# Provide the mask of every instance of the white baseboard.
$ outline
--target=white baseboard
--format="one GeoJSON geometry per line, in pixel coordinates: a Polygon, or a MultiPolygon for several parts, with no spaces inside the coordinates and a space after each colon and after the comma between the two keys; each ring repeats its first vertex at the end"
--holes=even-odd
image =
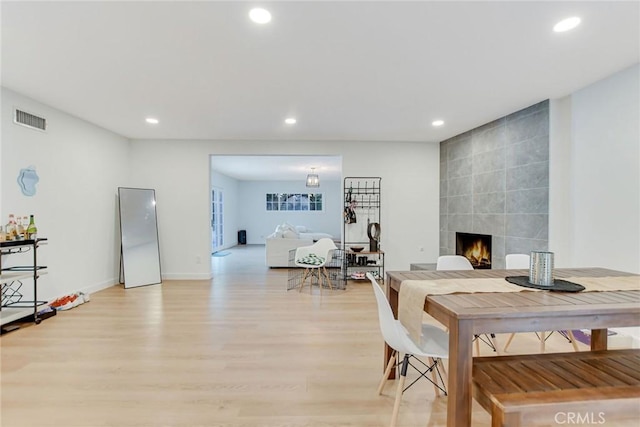
{"type": "MultiPolygon", "coordinates": [[[[73,292],[82,292],[90,295],[96,292],[107,289],[113,286],[124,286],[119,283],[119,279],[115,278],[111,278],[98,283],[81,288],[73,292]]],[[[209,280],[213,277],[211,274],[203,273],[198,274],[188,273],[181,274],[163,274],[162,276],[163,280],[209,280]]],[[[64,295],[59,295],[49,300],[51,301],[64,295]]],[[[69,293],[65,295],[71,294],[69,293]]]]}
{"type": "Polygon", "coordinates": [[[163,273],[161,277],[165,280],[209,280],[213,277],[211,273],[163,273]]]}
{"type": "Polygon", "coordinates": [[[88,294],[94,293],[108,288],[119,284],[118,279],[112,278],[93,285],[91,285],[80,289],[78,290],[82,292],[88,294]]]}

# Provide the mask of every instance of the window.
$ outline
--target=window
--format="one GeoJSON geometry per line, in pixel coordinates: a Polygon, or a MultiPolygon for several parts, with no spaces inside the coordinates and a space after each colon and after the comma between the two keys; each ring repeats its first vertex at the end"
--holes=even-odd
{"type": "Polygon", "coordinates": [[[296,193],[266,193],[266,211],[322,211],[323,209],[322,193],[310,193],[306,194],[296,193]]]}

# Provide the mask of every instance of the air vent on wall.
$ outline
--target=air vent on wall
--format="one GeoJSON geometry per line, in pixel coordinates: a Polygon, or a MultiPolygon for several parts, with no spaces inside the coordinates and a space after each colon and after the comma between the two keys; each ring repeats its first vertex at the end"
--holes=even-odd
{"type": "Polygon", "coordinates": [[[14,111],[14,123],[31,128],[36,130],[45,131],[46,129],[46,119],[18,109],[16,108],[14,111]]]}

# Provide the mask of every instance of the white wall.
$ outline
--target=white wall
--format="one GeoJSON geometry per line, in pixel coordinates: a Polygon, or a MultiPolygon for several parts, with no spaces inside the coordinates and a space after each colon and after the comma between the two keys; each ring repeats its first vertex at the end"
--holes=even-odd
{"type": "MultiPolygon", "coordinates": [[[[344,176],[382,176],[381,229],[387,270],[406,270],[412,262],[434,262],[438,255],[439,191],[439,144],[391,142],[319,142],[313,143],[248,141],[129,141],[123,137],[3,88],[2,93],[0,199],[0,222],[4,224],[9,213],[24,215],[35,214],[41,237],[49,237],[49,244],[40,251],[40,261],[50,267],[50,273],[42,278],[41,297],[48,298],[80,290],[91,291],[118,283],[119,246],[116,197],[118,186],[156,188],[162,269],[164,278],[205,279],[211,277],[210,254],[210,154],[285,155],[342,155],[344,176]],[[12,124],[12,109],[14,105],[47,118],[50,129],[43,133],[12,124]],[[23,197],[15,180],[19,170],[33,164],[41,179],[34,197],[23,197]]],[[[572,94],[569,98],[552,102],[550,234],[550,249],[559,248],[558,266],[600,266],[640,273],[640,202],[639,69],[637,65],[572,94]]],[[[229,191],[226,201],[231,212],[238,212],[236,207],[229,191]]],[[[235,230],[243,225],[238,221],[225,239],[235,241],[235,230]]],[[[227,225],[235,220],[225,211],[227,225]]]]}
{"type": "MultiPolygon", "coordinates": [[[[116,199],[118,186],[128,186],[130,142],[125,138],[3,88],[2,93],[2,150],[0,222],[5,225],[9,214],[24,215],[34,214],[40,237],[48,237],[49,243],[38,252],[39,261],[49,267],[49,273],[40,279],[39,298],[48,299],[81,290],[90,292],[118,283],[119,247],[119,230],[116,199]],[[18,107],[47,119],[48,129],[42,132],[13,124],[13,107],[18,107]],[[20,169],[34,165],[40,178],[35,196],[27,197],[22,194],[16,180],[20,169]]],[[[3,257],[3,262],[14,262],[16,256],[3,257]]],[[[25,297],[30,296],[30,285],[24,285],[25,297]]]]}
{"type": "Polygon", "coordinates": [[[342,218],[342,182],[323,180],[320,175],[321,185],[318,189],[310,189],[305,186],[306,175],[302,175],[299,181],[239,181],[239,191],[241,203],[238,213],[240,229],[247,229],[247,244],[264,244],[266,236],[274,232],[277,225],[286,222],[293,225],[304,225],[317,232],[326,232],[339,239],[341,234],[342,218]],[[265,204],[265,193],[310,193],[322,193],[324,211],[267,211],[265,204]]]}
{"type": "Polygon", "coordinates": [[[551,140],[550,187],[559,194],[563,193],[566,200],[550,206],[550,235],[550,248],[558,247],[565,251],[562,264],[585,267],[597,266],[632,272],[640,274],[640,65],[636,65],[580,90],[570,95],[570,110],[565,99],[552,106],[552,119],[559,123],[551,140]],[[570,239],[569,248],[563,239],[570,239]],[[570,179],[565,179],[568,172],[570,179]]]}
{"type": "Polygon", "coordinates": [[[182,278],[205,279],[212,276],[209,263],[196,264],[196,258],[207,259],[210,253],[210,234],[209,155],[341,155],[343,159],[343,176],[382,176],[382,198],[381,221],[383,248],[387,254],[386,260],[387,270],[407,270],[412,262],[434,262],[438,255],[439,227],[439,144],[392,142],[324,142],[318,143],[247,141],[134,140],[131,149],[132,185],[155,188],[158,201],[158,216],[163,276],[167,278],[182,278]]]}
{"type": "Polygon", "coordinates": [[[554,253],[554,265],[559,268],[576,266],[573,262],[572,248],[573,218],[573,200],[567,195],[571,194],[571,182],[572,178],[571,163],[571,97],[568,96],[560,99],[550,100],[549,109],[549,224],[549,250],[554,253]]]}

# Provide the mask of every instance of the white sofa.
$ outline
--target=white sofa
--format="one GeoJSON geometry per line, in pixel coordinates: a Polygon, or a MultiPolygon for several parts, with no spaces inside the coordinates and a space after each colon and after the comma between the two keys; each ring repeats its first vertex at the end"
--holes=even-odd
{"type": "Polygon", "coordinates": [[[309,246],[319,239],[324,237],[333,238],[332,234],[312,232],[303,226],[293,226],[286,223],[276,227],[276,231],[267,237],[265,246],[266,264],[269,267],[289,267],[289,251],[303,246],[309,246]]]}
{"type": "Polygon", "coordinates": [[[270,267],[289,267],[289,250],[304,246],[309,246],[313,244],[313,239],[298,239],[272,237],[274,238],[266,238],[266,265],[270,267]]]}

